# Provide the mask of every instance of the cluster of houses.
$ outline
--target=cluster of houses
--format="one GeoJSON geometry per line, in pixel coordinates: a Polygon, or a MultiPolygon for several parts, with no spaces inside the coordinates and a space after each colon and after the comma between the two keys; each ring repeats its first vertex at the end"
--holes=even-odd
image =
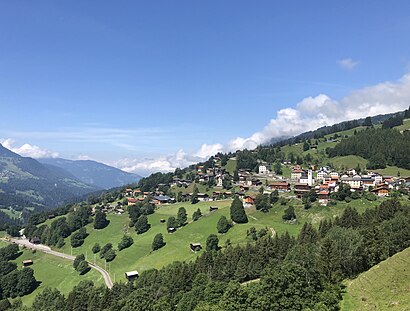
{"type": "Polygon", "coordinates": [[[300,166],[296,166],[292,169],[290,182],[281,180],[270,184],[269,187],[272,191],[277,190],[281,192],[289,191],[293,190],[296,196],[300,198],[307,193],[314,189],[318,196],[319,202],[323,205],[327,205],[330,199],[330,193],[338,191],[340,184],[346,184],[350,186],[351,191],[369,191],[380,197],[387,197],[392,189],[397,189],[402,186],[410,188],[410,178],[395,178],[391,176],[383,176],[376,173],[370,172],[365,175],[360,175],[354,170],[350,170],[341,175],[327,167],[323,167],[318,170],[316,175],[316,179],[313,178],[313,173],[312,169],[304,170],[300,166]]]}

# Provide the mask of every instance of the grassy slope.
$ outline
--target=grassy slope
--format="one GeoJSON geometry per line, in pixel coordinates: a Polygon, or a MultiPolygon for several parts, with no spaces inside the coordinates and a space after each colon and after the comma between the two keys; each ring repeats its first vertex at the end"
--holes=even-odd
{"type": "Polygon", "coordinates": [[[41,282],[40,286],[32,293],[21,298],[24,305],[30,305],[33,301],[36,295],[46,287],[57,288],[64,294],[68,294],[74,286],[83,280],[92,280],[96,286],[105,284],[100,273],[92,269],[85,275],[81,276],[73,269],[71,261],[49,255],[38,251],[34,253],[31,251],[26,249],[21,256],[14,260],[20,269],[22,260],[32,259],[34,263],[31,267],[34,271],[37,281],[41,282]]]}
{"type": "Polygon", "coordinates": [[[363,273],[353,280],[347,283],[347,289],[341,304],[342,309],[347,311],[354,310],[410,310],[410,247],[375,266],[368,271],[363,273]]]}
{"type": "MultiPolygon", "coordinates": [[[[223,215],[229,218],[229,208],[231,200],[215,202],[202,202],[195,205],[188,203],[181,203],[161,206],[154,214],[148,217],[151,228],[147,233],[136,235],[134,228],[128,228],[129,219],[127,214],[121,215],[109,214],[110,225],[103,230],[94,230],[91,224],[87,226],[87,230],[90,234],[81,247],[73,249],[73,256],[82,253],[87,254],[90,261],[94,260],[91,250],[93,245],[97,242],[102,246],[110,241],[115,248],[125,232],[133,237],[135,243],[129,248],[117,253],[117,257],[107,267],[113,279],[117,281],[125,281],[124,272],[132,270],[142,271],[152,268],[160,268],[175,261],[189,261],[195,259],[200,253],[194,254],[189,248],[189,242],[199,242],[205,247],[207,237],[211,234],[217,234],[216,226],[219,218],[223,215]],[[160,219],[166,219],[170,216],[176,216],[179,206],[184,206],[188,214],[188,218],[190,222],[192,214],[197,208],[201,209],[204,216],[199,221],[190,223],[173,234],[167,234],[166,229],[166,224],[160,223],[160,219]],[[151,245],[154,237],[158,232],[163,234],[166,246],[155,252],[151,252],[151,245]],[[210,214],[208,210],[210,205],[216,205],[220,209],[210,214]]],[[[266,227],[273,228],[276,232],[281,233],[288,231],[294,235],[298,233],[304,222],[308,221],[317,225],[321,219],[328,217],[332,218],[340,214],[347,205],[346,203],[339,203],[334,207],[325,207],[317,206],[305,211],[299,200],[291,199],[290,204],[294,205],[300,223],[294,225],[283,223],[282,218],[286,206],[275,205],[270,212],[265,214],[252,208],[246,210],[249,216],[249,224],[234,225],[226,235],[218,235],[222,247],[228,239],[235,245],[247,243],[246,232],[253,225],[257,230],[266,227]]],[[[367,207],[374,206],[380,202],[372,202],[357,200],[349,204],[356,207],[362,212],[367,207]]],[[[71,253],[70,240],[68,237],[62,251],[66,253],[71,253]]],[[[99,258],[97,253],[95,260],[100,266],[105,267],[105,262],[99,258]]]]}
{"type": "Polygon", "coordinates": [[[398,172],[400,172],[400,176],[403,177],[410,177],[410,170],[405,169],[396,167],[397,166],[389,166],[384,169],[375,170],[378,172],[383,175],[389,176],[393,176],[397,177],[398,176],[398,172]]]}
{"type": "Polygon", "coordinates": [[[365,159],[359,156],[351,155],[347,155],[349,156],[340,156],[329,159],[332,164],[337,168],[340,169],[343,167],[346,169],[356,168],[358,164],[362,169],[366,168],[367,162],[369,162],[365,159]]]}
{"type": "Polygon", "coordinates": [[[225,167],[226,171],[227,170],[232,176],[233,174],[236,169],[237,165],[237,161],[232,159],[229,159],[225,167]]]}
{"type": "MultiPolygon", "coordinates": [[[[38,251],[34,253],[30,250],[23,248],[21,256],[14,260],[20,270],[21,266],[21,262],[24,260],[31,259],[34,263],[31,267],[34,271],[37,281],[41,282],[40,286],[32,293],[21,298],[24,305],[30,305],[33,301],[36,295],[46,287],[57,288],[64,294],[68,294],[74,286],[83,280],[92,280],[97,286],[104,284],[101,274],[94,270],[90,270],[86,275],[80,276],[72,267],[72,262],[67,260],[49,255],[38,251]]],[[[1,240],[0,240],[0,247],[5,247],[10,244],[1,240]]],[[[5,233],[0,231],[0,237],[4,237],[5,233]]]]}

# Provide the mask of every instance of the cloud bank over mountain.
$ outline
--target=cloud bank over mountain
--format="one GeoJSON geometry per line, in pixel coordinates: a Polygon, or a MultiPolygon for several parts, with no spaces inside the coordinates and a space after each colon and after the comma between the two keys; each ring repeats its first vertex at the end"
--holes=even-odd
{"type": "MultiPolygon", "coordinates": [[[[410,73],[393,82],[388,81],[354,91],[338,101],[325,94],[318,95],[304,98],[294,106],[281,109],[277,112],[275,117],[259,131],[252,134],[248,137],[236,137],[225,143],[217,143],[213,144],[203,143],[198,150],[190,151],[179,149],[176,153],[152,158],[144,158],[130,157],[111,162],[103,161],[127,172],[133,172],[144,176],[154,172],[173,172],[177,167],[181,168],[205,160],[219,152],[232,152],[242,149],[253,149],[260,145],[268,142],[275,138],[289,137],[324,126],[330,125],[344,121],[400,111],[407,109],[410,103],[410,73]]],[[[58,152],[51,151],[28,143],[18,146],[14,140],[7,138],[0,141],[5,147],[21,155],[36,158],[54,158],[60,156],[58,152]]],[[[139,135],[144,138],[143,133],[139,135]]]]}
{"type": "Polygon", "coordinates": [[[33,145],[26,143],[20,146],[16,146],[16,142],[12,139],[8,138],[9,139],[0,139],[0,143],[6,148],[20,155],[25,157],[40,158],[55,158],[59,157],[59,153],[57,152],[50,151],[46,149],[40,148],[39,146],[33,145]]]}

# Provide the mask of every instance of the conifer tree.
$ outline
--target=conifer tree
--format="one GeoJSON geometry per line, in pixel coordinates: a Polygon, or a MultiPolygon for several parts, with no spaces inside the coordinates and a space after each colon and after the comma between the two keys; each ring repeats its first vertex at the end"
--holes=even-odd
{"type": "Polygon", "coordinates": [[[248,221],[247,215],[246,215],[242,201],[236,196],[233,201],[230,208],[230,214],[231,220],[235,222],[236,223],[247,223],[248,221]]]}

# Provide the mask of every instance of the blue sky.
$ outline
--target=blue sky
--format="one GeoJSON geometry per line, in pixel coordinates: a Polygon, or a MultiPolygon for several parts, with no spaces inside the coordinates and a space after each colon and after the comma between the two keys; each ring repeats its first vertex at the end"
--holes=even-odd
{"type": "Polygon", "coordinates": [[[190,162],[213,151],[250,147],[272,136],[296,133],[302,129],[311,129],[318,124],[336,122],[344,118],[401,109],[407,99],[408,80],[406,75],[410,69],[410,1],[342,1],[177,1],[0,1],[0,106],[1,110],[0,137],[5,145],[29,156],[57,155],[67,158],[88,157],[141,173],[170,169],[190,162]],[[278,133],[276,129],[285,123],[271,122],[281,118],[277,113],[285,108],[286,119],[299,118],[293,129],[278,133]],[[343,109],[366,105],[358,114],[343,109]],[[328,113],[318,121],[314,116],[327,109],[328,113]],[[391,91],[390,86],[395,90],[393,98],[388,96],[391,91]],[[159,162],[158,166],[139,164],[159,162]]]}

